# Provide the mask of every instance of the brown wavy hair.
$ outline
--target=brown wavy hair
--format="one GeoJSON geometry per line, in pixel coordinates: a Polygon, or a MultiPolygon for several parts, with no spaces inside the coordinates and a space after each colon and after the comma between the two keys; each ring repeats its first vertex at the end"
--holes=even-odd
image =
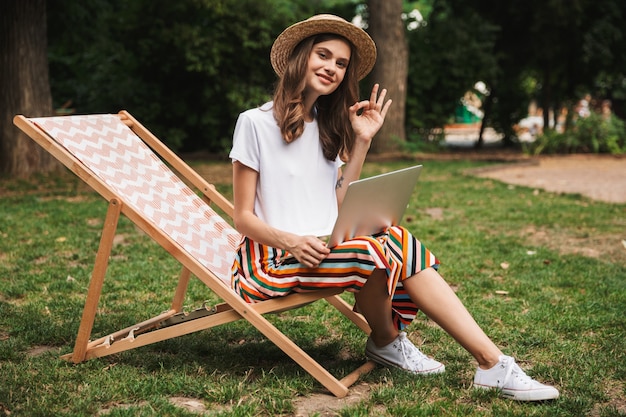
{"type": "Polygon", "coordinates": [[[335,160],[338,155],[346,162],[354,142],[354,134],[349,119],[348,108],[358,101],[357,55],[352,44],[344,37],[334,34],[320,34],[304,39],[295,47],[288,62],[283,75],[278,81],[275,90],[273,100],[273,109],[274,115],[284,140],[289,143],[301,136],[304,130],[304,103],[305,78],[309,56],[315,44],[334,39],[341,39],[348,43],[351,49],[351,58],[344,79],[333,93],[319,97],[316,104],[317,118],[324,157],[330,160],[335,160]]]}

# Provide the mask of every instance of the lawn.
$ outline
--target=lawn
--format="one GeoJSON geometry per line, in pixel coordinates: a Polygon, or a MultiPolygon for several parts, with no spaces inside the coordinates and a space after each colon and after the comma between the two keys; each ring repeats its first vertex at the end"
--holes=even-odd
{"type": "MultiPolygon", "coordinates": [[[[621,243],[626,229],[626,205],[600,203],[575,195],[560,195],[469,176],[466,171],[487,163],[465,161],[427,161],[404,222],[442,261],[440,271],[489,335],[531,375],[561,389],[559,400],[534,405],[501,399],[493,392],[476,392],[470,387],[476,362],[446,334],[423,315],[407,330],[410,338],[426,353],[446,364],[446,374],[422,378],[379,367],[362,378],[355,389],[365,394],[332,404],[337,416],[626,416],[626,394],[626,250],[621,243]]],[[[327,394],[322,387],[249,324],[237,323],[75,365],[58,358],[72,351],[106,210],[106,202],[68,174],[23,181],[0,179],[0,416],[198,416],[290,416],[307,409],[310,415],[326,415],[332,399],[317,408],[306,401],[327,394]]],[[[180,269],[173,259],[125,218],[119,226],[93,333],[101,337],[168,309],[180,269]]],[[[345,375],[364,361],[365,335],[322,301],[300,309],[271,316],[270,320],[337,376],[345,375]]],[[[186,301],[188,310],[219,301],[196,280],[190,286],[186,301]]],[[[368,163],[364,173],[368,175],[409,165],[405,162],[368,163]]],[[[199,172],[228,169],[228,164],[198,164],[199,172]]],[[[217,188],[230,197],[230,185],[222,179],[217,188]]]]}

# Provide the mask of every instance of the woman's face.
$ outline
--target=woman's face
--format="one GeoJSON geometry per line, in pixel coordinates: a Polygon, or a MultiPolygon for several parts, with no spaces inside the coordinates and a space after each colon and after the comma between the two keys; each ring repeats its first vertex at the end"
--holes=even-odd
{"type": "Polygon", "coordinates": [[[350,45],[345,41],[341,39],[332,39],[314,44],[308,60],[308,64],[306,74],[306,87],[305,94],[308,96],[312,95],[317,97],[330,94],[336,90],[344,78],[350,61],[351,53],[350,45]]]}

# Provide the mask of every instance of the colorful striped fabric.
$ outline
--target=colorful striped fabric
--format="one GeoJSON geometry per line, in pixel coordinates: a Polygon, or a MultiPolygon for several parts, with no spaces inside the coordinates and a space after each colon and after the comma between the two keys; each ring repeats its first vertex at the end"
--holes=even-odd
{"type": "Polygon", "coordinates": [[[292,292],[303,292],[332,287],[344,288],[348,291],[358,292],[375,269],[384,269],[388,274],[388,290],[392,297],[392,312],[394,323],[399,330],[411,323],[417,313],[418,309],[408,296],[402,285],[403,280],[429,267],[438,267],[440,261],[427,249],[406,229],[400,226],[392,226],[382,233],[369,237],[359,237],[345,242],[332,249],[330,254],[317,268],[309,268],[302,265],[286,251],[262,245],[244,237],[238,248],[236,258],[232,270],[232,287],[246,301],[252,303],[286,295],[292,292]]]}

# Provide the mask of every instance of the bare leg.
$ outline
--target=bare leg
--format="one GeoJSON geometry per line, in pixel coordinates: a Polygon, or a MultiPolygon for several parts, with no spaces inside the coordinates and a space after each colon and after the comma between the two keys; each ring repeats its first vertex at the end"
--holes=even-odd
{"type": "Polygon", "coordinates": [[[502,352],[489,338],[479,326],[450,287],[434,268],[429,268],[403,281],[403,285],[412,300],[427,316],[433,320],[449,334],[477,360],[480,367],[484,369],[489,369],[497,363],[502,352]]]}
{"type": "Polygon", "coordinates": [[[387,291],[387,283],[385,271],[376,269],[372,274],[366,283],[359,292],[355,294],[355,298],[359,311],[366,319],[372,330],[370,337],[376,346],[381,347],[385,346],[392,342],[398,336],[398,332],[393,323],[391,312],[391,298],[387,291]]]}

